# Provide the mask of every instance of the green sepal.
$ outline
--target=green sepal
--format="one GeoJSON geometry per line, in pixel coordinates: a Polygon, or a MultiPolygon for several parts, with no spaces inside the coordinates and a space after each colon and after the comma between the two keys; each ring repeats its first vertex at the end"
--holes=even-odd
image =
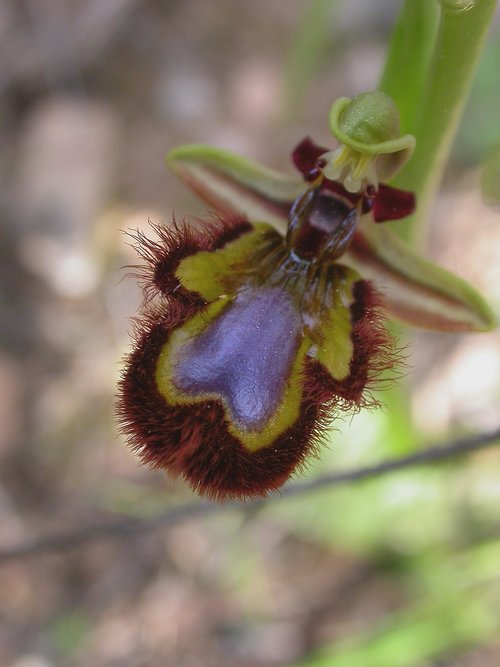
{"type": "Polygon", "coordinates": [[[352,99],[344,97],[337,99],[333,104],[330,110],[329,119],[330,130],[340,143],[346,147],[353,156],[370,156],[376,160],[376,170],[379,181],[387,181],[396,174],[410,157],[415,147],[415,137],[409,134],[401,135],[398,109],[391,97],[381,91],[374,91],[361,94],[352,99]]]}
{"type": "Polygon", "coordinates": [[[329,122],[332,133],[340,142],[361,153],[369,155],[389,154],[405,151],[412,152],[415,146],[415,138],[411,135],[400,136],[398,109],[392,99],[380,90],[361,94],[352,99],[345,97],[338,98],[331,107],[329,117],[329,122]]]}
{"type": "Polygon", "coordinates": [[[178,147],[169,152],[166,157],[166,163],[175,174],[202,199],[219,211],[243,213],[250,220],[261,220],[271,223],[282,232],[286,231],[287,216],[290,205],[305,188],[303,180],[299,177],[286,175],[233,153],[207,145],[192,144],[178,147]]]}
{"type": "Polygon", "coordinates": [[[371,220],[365,218],[360,224],[354,240],[342,261],[357,269],[367,279],[372,280],[381,293],[388,312],[397,319],[407,324],[437,331],[458,332],[489,331],[496,326],[494,314],[482,296],[467,282],[416,253],[413,249],[385,227],[375,226],[371,220]]]}

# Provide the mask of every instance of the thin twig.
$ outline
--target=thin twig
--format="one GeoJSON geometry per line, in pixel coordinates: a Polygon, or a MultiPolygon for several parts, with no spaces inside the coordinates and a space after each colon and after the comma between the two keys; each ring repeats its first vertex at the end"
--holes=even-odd
{"type": "Polygon", "coordinates": [[[69,550],[90,542],[118,538],[130,538],[139,534],[171,526],[188,519],[234,510],[252,510],[269,502],[364,480],[408,468],[440,462],[495,445],[500,443],[500,427],[491,432],[456,440],[440,446],[433,446],[401,458],[387,460],[377,464],[339,473],[326,474],[309,481],[289,485],[273,496],[245,503],[239,502],[220,504],[197,501],[184,504],[146,519],[126,518],[106,523],[95,524],[58,534],[49,534],[34,538],[18,545],[0,550],[0,564],[17,559],[35,556],[41,554],[69,550]]]}

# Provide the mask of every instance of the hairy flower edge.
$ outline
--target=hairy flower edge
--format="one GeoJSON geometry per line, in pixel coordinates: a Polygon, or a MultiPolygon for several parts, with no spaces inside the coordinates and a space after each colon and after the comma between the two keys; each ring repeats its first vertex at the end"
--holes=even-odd
{"type": "Polygon", "coordinates": [[[324,440],[325,429],[342,410],[353,410],[376,403],[370,393],[383,371],[394,368],[399,356],[394,341],[384,327],[381,300],[369,281],[360,279],[353,285],[353,301],[350,307],[352,355],[347,376],[339,380],[334,378],[322,364],[310,356],[306,356],[301,371],[301,395],[298,418],[265,447],[252,451],[236,437],[230,423],[231,418],[221,399],[197,400],[181,405],[172,405],[158,388],[157,377],[158,358],[172,334],[197,312],[204,312],[207,304],[198,294],[185,290],[176,275],[176,270],[183,258],[209,249],[216,252],[232,240],[250,232],[252,225],[242,217],[221,217],[198,229],[186,224],[154,227],[160,240],[155,243],[141,234],[136,235],[138,252],[146,262],[146,267],[139,269],[147,303],[135,323],[134,348],[127,358],[119,389],[118,414],[123,433],[128,437],[130,446],[148,466],[166,470],[170,475],[183,477],[194,490],[215,500],[224,500],[261,496],[280,487],[293,473],[302,470],[309,459],[317,454],[319,444],[324,440]],[[156,294],[158,303],[150,303],[156,294]]]}

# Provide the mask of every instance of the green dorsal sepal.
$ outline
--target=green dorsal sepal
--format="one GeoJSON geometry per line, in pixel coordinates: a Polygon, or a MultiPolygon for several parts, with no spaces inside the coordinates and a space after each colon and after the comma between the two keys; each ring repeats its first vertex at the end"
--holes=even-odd
{"type": "Polygon", "coordinates": [[[348,191],[357,192],[368,184],[378,187],[379,181],[391,179],[409,158],[415,148],[415,138],[411,135],[401,135],[398,110],[392,98],[379,90],[361,94],[352,99],[343,97],[335,101],[330,110],[329,123],[331,131],[341,144],[339,148],[324,156],[329,163],[323,170],[326,177],[335,180],[342,180],[348,191]]]}

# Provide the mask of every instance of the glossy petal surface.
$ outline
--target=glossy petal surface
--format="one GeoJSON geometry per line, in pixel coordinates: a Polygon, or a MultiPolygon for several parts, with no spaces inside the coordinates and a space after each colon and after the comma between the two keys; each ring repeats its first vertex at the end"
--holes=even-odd
{"type": "Polygon", "coordinates": [[[241,291],[236,298],[205,330],[201,335],[186,344],[179,350],[174,375],[174,384],[185,393],[196,396],[205,395],[221,397],[227,406],[233,420],[242,430],[259,431],[272,416],[283,396],[284,387],[289,376],[299,341],[299,335],[302,325],[300,314],[289,291],[279,288],[265,288],[258,290],[246,289],[241,291]]]}

